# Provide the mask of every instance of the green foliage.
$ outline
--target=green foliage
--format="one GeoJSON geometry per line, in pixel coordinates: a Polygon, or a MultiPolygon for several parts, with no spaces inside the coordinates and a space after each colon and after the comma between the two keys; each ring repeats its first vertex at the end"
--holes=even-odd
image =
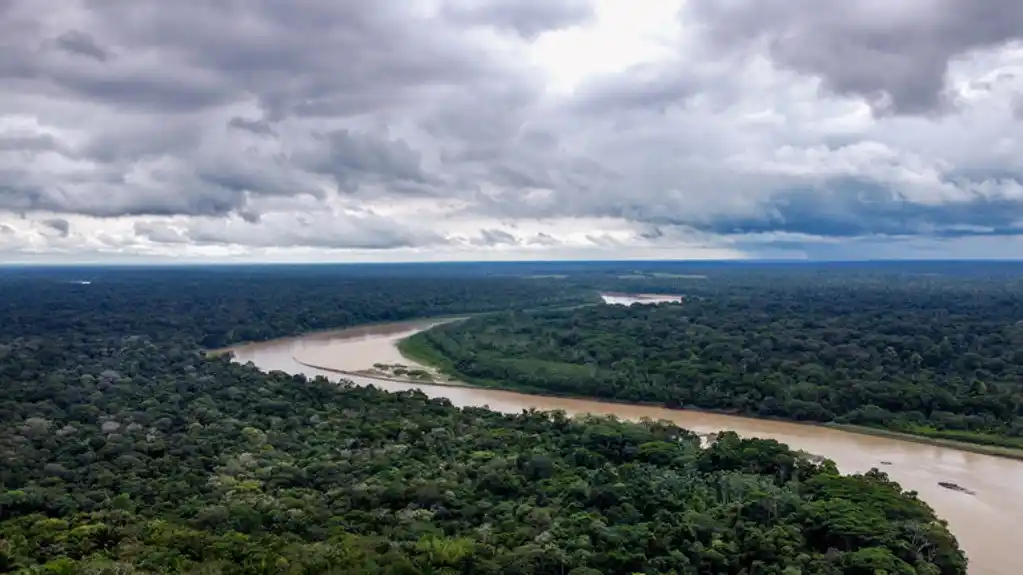
{"type": "Polygon", "coordinates": [[[1023,310],[1020,294],[989,286],[985,292],[943,284],[938,287],[912,287],[893,282],[880,288],[860,285],[854,289],[819,285],[792,287],[766,285],[751,295],[734,288],[712,297],[692,298],[681,304],[585,307],[572,310],[494,314],[436,328],[411,338],[406,345],[425,359],[440,357],[439,366],[467,381],[561,394],[717,410],[766,417],[878,427],[936,438],[1023,449],[1023,310]]]}
{"type": "Polygon", "coordinates": [[[93,268],[33,274],[26,277],[0,269],[0,299],[6,306],[0,316],[0,332],[4,337],[60,333],[66,337],[100,338],[113,334],[147,335],[157,341],[193,341],[209,350],[244,341],[257,341],[319,330],[424,317],[499,310],[573,305],[592,301],[593,294],[555,282],[516,278],[408,276],[395,277],[340,267],[300,266],[282,268],[274,267],[204,268],[122,270],[93,268]],[[72,282],[83,275],[93,282],[83,286],[72,282]]]}
{"type": "Polygon", "coordinates": [[[81,286],[22,280],[2,284],[0,347],[0,572],[100,574],[166,573],[223,574],[590,574],[594,573],[815,575],[877,572],[963,575],[967,564],[954,539],[929,508],[878,472],[843,478],[830,462],[812,463],[778,443],[723,434],[712,447],[700,450],[698,437],[667,422],[628,423],[606,418],[570,418],[561,413],[502,414],[480,408],[459,409],[418,392],[389,393],[258,369],[201,353],[199,346],[213,332],[221,343],[319,326],[345,312],[348,322],[407,317],[428,312],[433,298],[444,309],[522,305],[524,296],[549,294],[538,279],[535,292],[513,282],[493,296],[491,280],[429,278],[410,280],[292,277],[268,278],[222,270],[148,276],[108,272],[108,282],[81,286]],[[287,293],[293,288],[304,295],[319,294],[323,301],[306,302],[287,293]]]}

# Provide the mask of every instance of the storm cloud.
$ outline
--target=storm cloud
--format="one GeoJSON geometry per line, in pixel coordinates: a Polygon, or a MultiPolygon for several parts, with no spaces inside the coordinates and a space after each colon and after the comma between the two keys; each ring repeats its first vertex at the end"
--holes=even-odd
{"type": "Polygon", "coordinates": [[[67,220],[60,218],[50,218],[43,221],[44,225],[52,230],[56,231],[61,237],[67,237],[70,232],[70,224],[67,220]]]}
{"type": "Polygon", "coordinates": [[[1015,0],[905,0],[897,3],[874,0],[853,0],[830,4],[825,11],[813,0],[691,0],[691,13],[707,25],[710,40],[716,48],[730,50],[738,46],[756,49],[767,47],[769,55],[781,64],[822,78],[826,86],[836,91],[865,97],[878,108],[897,113],[923,113],[939,110],[947,99],[945,85],[950,61],[972,51],[999,47],[1023,38],[1023,4],[1015,0]]]}
{"type": "Polygon", "coordinates": [[[897,257],[909,244],[966,256],[1023,234],[1023,5],[1007,0],[911,0],[899,3],[853,0],[823,9],[809,0],[655,0],[630,7],[614,0],[417,0],[405,3],[334,0],[169,3],[159,1],[1,0],[0,10],[0,257],[42,257],[48,253],[149,257],[272,257],[388,259],[518,257],[754,257],[780,250],[833,255],[835,242],[897,257]]]}

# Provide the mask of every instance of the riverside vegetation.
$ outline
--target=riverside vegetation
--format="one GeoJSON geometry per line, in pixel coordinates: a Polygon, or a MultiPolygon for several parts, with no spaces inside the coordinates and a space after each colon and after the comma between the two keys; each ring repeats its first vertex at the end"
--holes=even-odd
{"type": "Polygon", "coordinates": [[[753,416],[865,426],[928,437],[1004,448],[1003,453],[1023,456],[1023,306],[1019,294],[1001,289],[951,289],[945,284],[929,288],[888,283],[847,288],[813,285],[690,298],[682,304],[584,307],[575,310],[496,314],[436,327],[402,342],[404,351],[469,382],[513,387],[529,391],[717,410],[753,416]]]}
{"type": "Polygon", "coordinates": [[[580,303],[590,297],[556,282],[476,277],[355,277],[326,270],[106,270],[86,285],[69,283],[70,271],[0,277],[0,568],[1,573],[477,573],[577,575],[604,573],[851,574],[962,575],[967,562],[946,527],[915,494],[904,492],[879,471],[842,477],[830,461],[810,461],[777,442],[723,434],[706,450],[693,433],[663,422],[628,423],[604,418],[571,419],[559,413],[502,414],[479,408],[460,409],[417,392],[390,393],[256,369],[202,353],[202,347],[359,323],[440,314],[580,303]]]}

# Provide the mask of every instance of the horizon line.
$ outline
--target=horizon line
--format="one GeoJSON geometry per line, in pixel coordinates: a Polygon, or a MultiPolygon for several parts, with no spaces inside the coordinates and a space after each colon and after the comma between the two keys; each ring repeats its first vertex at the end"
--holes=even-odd
{"type": "Polygon", "coordinates": [[[851,259],[759,258],[725,259],[576,259],[502,260],[368,261],[229,261],[204,262],[200,260],[108,261],[64,262],[30,261],[0,262],[0,268],[93,267],[220,267],[271,266],[283,267],[294,266],[427,266],[450,265],[579,264],[640,264],[733,265],[793,264],[797,265],[895,263],[982,263],[1023,264],[1023,258],[892,258],[851,259]]]}

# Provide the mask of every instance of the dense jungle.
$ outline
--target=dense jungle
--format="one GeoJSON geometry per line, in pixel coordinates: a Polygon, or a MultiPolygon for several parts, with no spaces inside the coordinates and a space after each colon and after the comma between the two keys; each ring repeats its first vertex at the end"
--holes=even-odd
{"type": "MultiPolygon", "coordinates": [[[[630,322],[645,313],[668,350],[703,317],[684,306],[634,310],[591,306],[596,283],[636,282],[602,270],[540,278],[537,271],[451,268],[442,271],[299,267],[295,268],[82,269],[4,270],[0,283],[0,573],[513,573],[810,574],[964,574],[967,562],[945,525],[914,493],[905,492],[880,471],[843,477],[830,461],[814,462],[776,442],[723,434],[706,449],[694,434],[664,422],[629,423],[606,418],[569,418],[560,413],[502,414],[479,408],[460,409],[417,392],[394,393],[257,369],[203,352],[211,347],[320,329],[425,316],[528,310],[541,311],[479,315],[455,329],[561,333],[559,326],[583,317],[596,323],[561,343],[564,355],[541,360],[570,363],[604,329],[621,338],[579,365],[622,367],[621,351],[634,350],[637,367],[673,362],[648,358],[651,337],[630,322]],[[618,351],[627,336],[639,342],[618,351]]],[[[957,412],[972,430],[1012,438],[1013,426],[979,401],[957,412]]],[[[549,351],[548,341],[502,336],[498,342],[518,341],[518,362],[549,351]]],[[[722,293],[741,298],[750,288],[739,279],[721,283],[722,293]]],[[[982,393],[1011,394],[997,377],[985,377],[982,393]]],[[[760,348],[761,363],[747,363],[746,370],[767,370],[774,360],[760,348]]],[[[970,368],[1002,374],[979,353],[970,368]]],[[[958,360],[920,353],[923,366],[958,360]]],[[[797,306],[771,293],[761,306],[797,306]]],[[[803,329],[825,330],[811,313],[803,329]]],[[[630,368],[653,391],[645,370],[630,368]]],[[[997,332],[1008,349],[1013,332],[997,332]]],[[[784,350],[788,340],[779,336],[772,345],[784,350]]],[[[783,374],[791,371],[782,360],[774,365],[783,374]]],[[[538,385],[524,370],[522,384],[538,385]]],[[[997,345],[987,336],[979,351],[997,345]]],[[[779,406],[790,400],[778,391],[779,406]]]]}

